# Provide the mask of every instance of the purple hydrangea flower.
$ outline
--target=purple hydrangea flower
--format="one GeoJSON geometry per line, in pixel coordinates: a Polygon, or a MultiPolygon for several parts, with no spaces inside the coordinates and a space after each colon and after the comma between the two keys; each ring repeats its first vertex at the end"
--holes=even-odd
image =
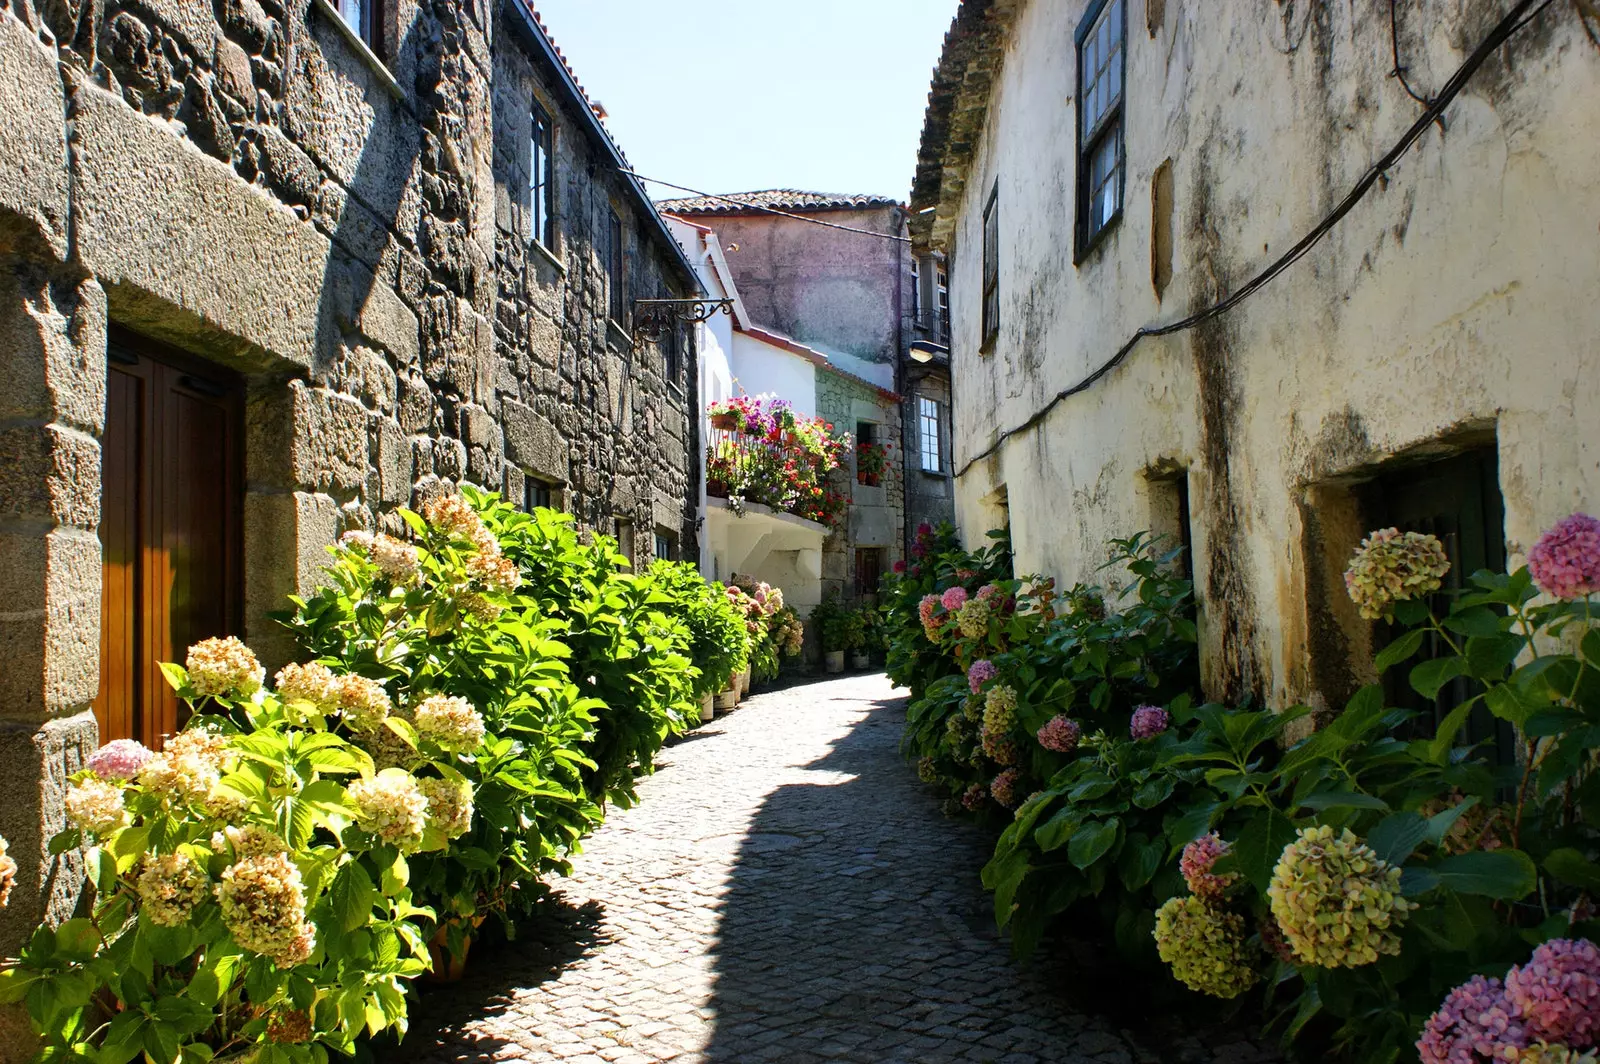
{"type": "Polygon", "coordinates": [[[1589,940],[1555,939],[1540,945],[1526,964],[1511,969],[1505,979],[1505,994],[1526,1026],[1528,1037],[1581,1049],[1594,1044],[1600,1027],[1600,950],[1589,940]]]}
{"type": "Polygon", "coordinates": [[[967,677],[971,691],[975,694],[979,692],[983,683],[998,675],[998,670],[989,659],[981,659],[974,662],[968,670],[967,677]]]}
{"type": "Polygon", "coordinates": [[[1475,975],[1466,983],[1452,990],[1436,1012],[1430,1017],[1416,1046],[1422,1064],[1480,1064],[1485,1060],[1515,1059],[1514,1052],[1527,1047],[1528,1037],[1498,979],[1475,975]]]}
{"type": "Polygon", "coordinates": [[[1166,731],[1171,723],[1170,714],[1163,708],[1145,704],[1135,709],[1131,719],[1130,732],[1133,739],[1142,740],[1154,737],[1166,731]]]}
{"type": "Polygon", "coordinates": [[[1062,715],[1058,715],[1039,728],[1036,735],[1038,741],[1045,749],[1060,753],[1070,754],[1075,750],[1081,737],[1081,728],[1076,722],[1062,715]]]}
{"type": "Polygon", "coordinates": [[[955,586],[946,590],[941,597],[941,603],[946,610],[952,612],[959,610],[967,601],[968,595],[966,589],[960,586],[955,586]]]}
{"type": "Polygon", "coordinates": [[[87,767],[103,780],[119,781],[132,779],[153,755],[152,751],[136,740],[130,739],[116,739],[102,746],[87,759],[87,767]]]}
{"type": "Polygon", "coordinates": [[[1543,534],[1528,555],[1528,568],[1534,580],[1541,590],[1557,598],[1571,600],[1600,591],[1600,520],[1583,513],[1575,513],[1562,520],[1543,534]]]}

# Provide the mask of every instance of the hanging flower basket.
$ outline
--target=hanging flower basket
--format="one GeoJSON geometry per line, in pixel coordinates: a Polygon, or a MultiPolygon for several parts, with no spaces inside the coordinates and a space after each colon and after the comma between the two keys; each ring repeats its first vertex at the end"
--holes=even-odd
{"type": "Polygon", "coordinates": [[[742,419],[739,413],[731,411],[710,414],[709,420],[712,428],[723,431],[735,431],[740,427],[742,419]]]}

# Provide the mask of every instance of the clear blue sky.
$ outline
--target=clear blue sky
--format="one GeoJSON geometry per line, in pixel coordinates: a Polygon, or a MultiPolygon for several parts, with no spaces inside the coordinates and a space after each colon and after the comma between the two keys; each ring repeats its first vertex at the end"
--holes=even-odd
{"type": "MultiPolygon", "coordinates": [[[[638,173],[718,193],[781,187],[908,197],[931,75],[957,0],[534,0],[535,6],[591,97],[606,106],[608,126],[638,173]]],[[[683,195],[655,185],[647,186],[654,199],[683,195]]]]}

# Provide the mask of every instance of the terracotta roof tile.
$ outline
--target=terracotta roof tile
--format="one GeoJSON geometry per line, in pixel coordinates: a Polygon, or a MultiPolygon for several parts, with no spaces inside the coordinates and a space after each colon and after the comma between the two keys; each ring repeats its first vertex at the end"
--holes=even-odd
{"type": "Polygon", "coordinates": [[[679,215],[739,215],[767,209],[798,212],[865,209],[900,206],[900,202],[890,197],[862,194],[841,194],[789,189],[772,189],[723,195],[691,197],[656,201],[657,209],[679,215]]]}

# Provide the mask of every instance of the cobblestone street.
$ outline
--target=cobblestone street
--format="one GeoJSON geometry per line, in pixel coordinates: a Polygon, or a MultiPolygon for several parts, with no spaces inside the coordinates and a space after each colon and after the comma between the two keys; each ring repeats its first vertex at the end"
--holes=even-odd
{"type": "MultiPolygon", "coordinates": [[[[1176,1059],[1136,1048],[1106,1020],[1074,1014],[1029,971],[1015,966],[993,928],[988,902],[976,878],[987,848],[980,833],[945,818],[898,754],[905,699],[881,675],[847,678],[761,695],[664,751],[659,772],[640,786],[641,806],[614,814],[575,862],[573,879],[558,882],[562,917],[529,941],[474,958],[464,982],[427,993],[395,1061],[562,1061],[587,1064],[810,1062],[823,1061],[1119,1062],[1176,1059]]],[[[1243,1043],[1217,1052],[1216,1060],[1249,1061],[1259,1054],[1243,1043]]]]}

